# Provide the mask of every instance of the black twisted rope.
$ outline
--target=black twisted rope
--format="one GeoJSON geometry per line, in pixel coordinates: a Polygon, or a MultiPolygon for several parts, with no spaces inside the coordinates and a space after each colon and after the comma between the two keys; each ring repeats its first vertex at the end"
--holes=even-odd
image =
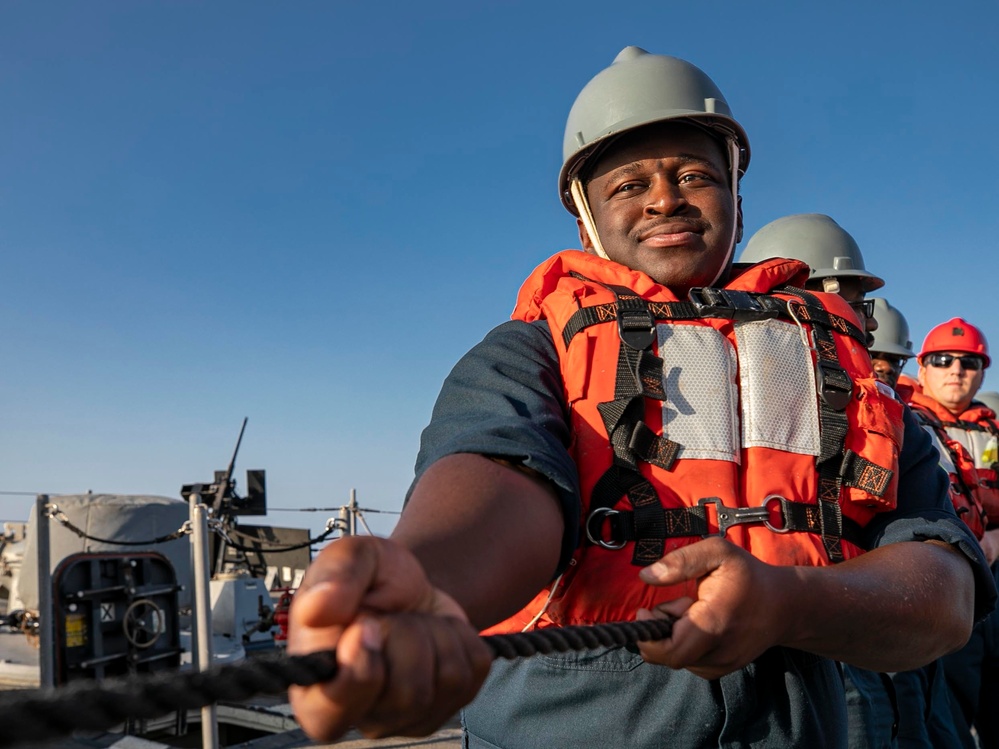
{"type": "Polygon", "coordinates": [[[310,537],[307,541],[292,545],[278,546],[250,534],[245,533],[234,528],[227,530],[225,538],[227,545],[239,551],[257,553],[263,552],[278,553],[290,551],[313,546],[324,541],[337,532],[336,528],[329,529],[316,537],[310,537]],[[230,536],[236,535],[260,544],[260,546],[249,546],[235,542],[230,536]]]}
{"type": "Polygon", "coordinates": [[[634,643],[670,638],[672,633],[673,619],[656,619],[650,620],[543,629],[520,633],[488,636],[482,638],[497,658],[511,659],[555,652],[583,651],[604,647],[623,646],[634,643]]]}
{"type": "MultiPolygon", "coordinates": [[[[240,701],[255,695],[275,695],[283,693],[291,685],[307,686],[332,679],[336,674],[335,651],[325,651],[304,655],[266,654],[233,664],[215,667],[204,672],[167,672],[94,682],[78,681],[56,689],[5,693],[0,700],[0,747],[39,742],[65,736],[76,730],[105,731],[130,719],[151,719],[181,710],[197,709],[221,701],[240,701]]],[[[641,621],[538,630],[526,633],[487,636],[483,638],[496,658],[511,659],[541,654],[608,647],[668,638],[672,632],[672,620],[641,621]]]]}

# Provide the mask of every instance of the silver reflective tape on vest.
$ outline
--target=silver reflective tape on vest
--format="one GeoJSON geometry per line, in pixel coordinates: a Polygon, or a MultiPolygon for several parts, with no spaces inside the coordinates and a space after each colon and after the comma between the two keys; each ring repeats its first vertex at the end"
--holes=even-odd
{"type": "Polygon", "coordinates": [[[993,463],[996,462],[999,451],[997,447],[997,437],[988,432],[975,430],[967,430],[963,428],[945,424],[946,433],[954,440],[961,443],[973,457],[976,468],[991,468],[993,463]]]}
{"type": "Polygon", "coordinates": [[[739,462],[736,374],[737,368],[734,346],[721,334],[711,327],[660,323],[657,327],[658,339],[658,353],[664,362],[663,381],[666,399],[663,405],[663,429],[665,437],[681,445],[678,457],[682,459],[709,459],[739,462]]]}
{"type": "Polygon", "coordinates": [[[765,447],[800,454],[817,456],[820,452],[820,433],[814,367],[811,354],[804,344],[796,326],[775,320],[736,323],[735,332],[737,344],[742,402],[742,442],[744,447],[765,447]]]}
{"type": "Polygon", "coordinates": [[[930,435],[933,446],[935,447],[940,456],[939,465],[949,474],[958,474],[957,469],[953,462],[950,452],[942,443],[935,429],[928,425],[923,425],[923,429],[930,435]]]}

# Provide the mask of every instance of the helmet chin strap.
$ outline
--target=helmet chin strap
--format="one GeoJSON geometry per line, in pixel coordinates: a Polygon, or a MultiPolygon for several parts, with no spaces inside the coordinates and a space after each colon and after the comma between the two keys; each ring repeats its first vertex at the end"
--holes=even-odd
{"type": "Polygon", "coordinates": [[[585,192],[579,177],[574,175],[570,183],[570,192],[579,216],[596,255],[605,260],[610,260],[599,238],[585,192]]]}
{"type": "Polygon", "coordinates": [[[719,269],[710,286],[715,286],[719,281],[729,266],[733,258],[738,238],[738,201],[740,148],[736,138],[727,135],[726,142],[728,146],[731,177],[731,188],[734,204],[732,228],[728,251],[719,269]]]}

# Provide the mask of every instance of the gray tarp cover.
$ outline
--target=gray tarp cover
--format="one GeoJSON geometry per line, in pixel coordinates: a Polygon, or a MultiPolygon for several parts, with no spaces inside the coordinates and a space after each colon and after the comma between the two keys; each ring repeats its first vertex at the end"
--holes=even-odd
{"type": "MultiPolygon", "coordinates": [[[[185,501],[158,496],[84,494],[52,496],[49,501],[57,505],[73,525],[94,537],[132,541],[145,541],[168,535],[178,530],[189,517],[189,506],[185,501]]],[[[174,567],[177,582],[184,587],[178,594],[178,604],[182,607],[190,605],[192,584],[189,536],[163,543],[146,546],[125,546],[103,543],[81,538],[52,518],[50,524],[51,553],[50,566],[53,571],[64,558],[80,552],[120,552],[155,551],[166,557],[174,567]]],[[[37,519],[32,505],[26,536],[25,553],[17,585],[17,589],[26,610],[38,610],[37,519]]]]}

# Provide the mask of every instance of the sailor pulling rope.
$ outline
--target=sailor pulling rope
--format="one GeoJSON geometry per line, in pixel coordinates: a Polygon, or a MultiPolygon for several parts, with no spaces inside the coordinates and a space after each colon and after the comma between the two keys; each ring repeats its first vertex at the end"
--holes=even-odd
{"type": "MultiPolygon", "coordinates": [[[[217,667],[201,672],[168,672],[95,682],[77,681],[60,688],[13,693],[0,697],[0,748],[59,738],[77,730],[103,731],[116,726],[128,719],[150,719],[181,710],[197,709],[219,701],[238,701],[257,695],[282,693],[291,685],[307,686],[332,679],[337,674],[335,651],[326,651],[303,655],[272,654],[254,657],[240,663],[217,667]]],[[[640,621],[537,630],[523,633],[487,636],[483,638],[496,658],[511,659],[555,652],[580,651],[664,639],[672,636],[672,619],[640,621]]]]}

